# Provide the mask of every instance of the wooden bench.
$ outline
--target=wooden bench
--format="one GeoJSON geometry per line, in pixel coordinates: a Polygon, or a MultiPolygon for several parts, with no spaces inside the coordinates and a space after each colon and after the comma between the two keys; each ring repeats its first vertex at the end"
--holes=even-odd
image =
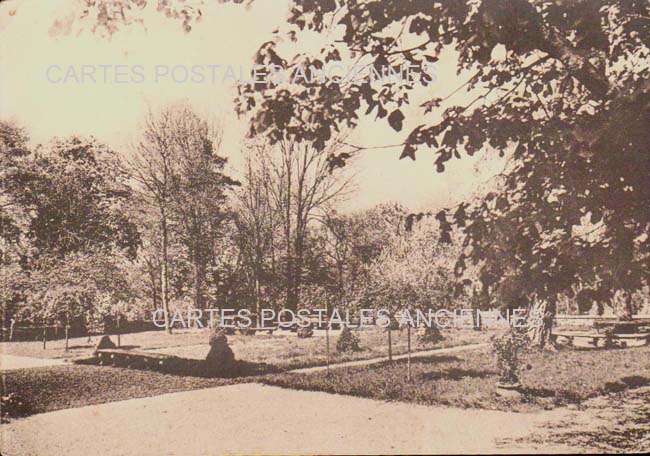
{"type": "Polygon", "coordinates": [[[575,339],[580,338],[588,339],[588,343],[596,347],[598,346],[598,341],[601,339],[605,339],[609,337],[604,334],[593,333],[575,332],[555,332],[551,334],[551,341],[557,341],[557,337],[562,337],[568,340],[569,345],[574,345],[575,339]]]}
{"type": "Polygon", "coordinates": [[[645,319],[623,320],[618,319],[614,320],[596,320],[593,322],[593,326],[598,333],[602,329],[611,329],[612,332],[616,334],[642,334],[639,328],[646,327],[650,327],[650,319],[645,319]]]}
{"type": "Polygon", "coordinates": [[[622,346],[627,346],[627,341],[645,341],[646,344],[650,343],[650,333],[611,334],[578,332],[555,332],[550,335],[552,341],[557,341],[558,336],[568,339],[570,345],[574,345],[575,339],[580,338],[587,339],[588,343],[596,347],[598,346],[598,341],[608,339],[612,341],[620,341],[622,346]]]}
{"type": "Polygon", "coordinates": [[[266,332],[270,335],[274,334],[272,333],[278,328],[274,326],[270,326],[268,327],[257,327],[241,328],[239,329],[240,333],[245,334],[254,334],[258,332],[266,332]]]}
{"type": "Polygon", "coordinates": [[[650,333],[630,333],[628,334],[614,334],[611,336],[613,340],[616,340],[620,342],[621,346],[626,347],[628,346],[628,342],[644,342],[645,346],[650,344],[650,333]]]}
{"type": "MultiPolygon", "coordinates": [[[[330,328],[330,319],[326,316],[322,316],[320,319],[318,315],[311,315],[306,317],[306,320],[310,322],[313,329],[317,329],[322,330],[329,328],[330,329],[340,329],[341,324],[337,323],[332,323],[330,328]]],[[[355,323],[352,320],[351,323],[355,323]]],[[[296,329],[298,327],[296,323],[296,329]]],[[[356,322],[358,323],[359,318],[356,322]]]]}

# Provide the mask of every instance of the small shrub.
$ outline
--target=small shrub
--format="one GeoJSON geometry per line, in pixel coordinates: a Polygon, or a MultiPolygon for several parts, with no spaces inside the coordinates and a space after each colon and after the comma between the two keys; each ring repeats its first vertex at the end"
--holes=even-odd
{"type": "Polygon", "coordinates": [[[359,345],[359,338],[345,325],[337,341],[336,346],[337,351],[341,353],[351,352],[356,351],[360,351],[361,349],[359,345]]]}
{"type": "Polygon", "coordinates": [[[233,335],[237,332],[237,328],[234,326],[229,326],[231,325],[225,326],[220,326],[218,325],[214,327],[213,332],[219,332],[225,335],[233,335]]]}
{"type": "Polygon", "coordinates": [[[217,344],[224,342],[227,344],[227,338],[228,332],[224,328],[216,327],[209,333],[208,343],[211,347],[217,344]]]}
{"type": "Polygon", "coordinates": [[[112,349],[117,348],[115,344],[110,338],[109,336],[105,335],[100,338],[100,339],[96,346],[95,350],[106,349],[112,349]]]}
{"type": "Polygon", "coordinates": [[[300,338],[308,338],[313,336],[313,329],[311,323],[309,326],[301,327],[299,325],[297,332],[297,337],[300,338]]]}
{"type": "Polygon", "coordinates": [[[226,334],[223,330],[219,328],[212,332],[209,339],[210,349],[205,360],[205,365],[209,374],[216,375],[222,375],[232,372],[236,365],[234,354],[231,348],[229,347],[226,334]]]}
{"type": "Polygon", "coordinates": [[[521,365],[521,357],[522,351],[528,346],[528,339],[525,332],[520,329],[514,328],[509,328],[506,332],[492,336],[491,341],[492,351],[495,357],[501,383],[512,384],[518,383],[519,379],[518,375],[521,365]]]}
{"type": "Polygon", "coordinates": [[[7,422],[9,418],[13,418],[30,415],[30,408],[26,401],[14,393],[9,393],[0,397],[0,421],[4,423],[7,422]]]}
{"type": "Polygon", "coordinates": [[[433,324],[430,326],[425,326],[419,329],[417,337],[417,346],[427,346],[434,345],[438,343],[444,339],[437,325],[433,324]]]}
{"type": "MultiPolygon", "coordinates": [[[[247,327],[240,327],[242,328],[238,328],[236,332],[241,335],[248,336],[253,336],[255,335],[255,331],[253,328],[247,327]]],[[[230,335],[233,333],[224,332],[230,335]]]]}

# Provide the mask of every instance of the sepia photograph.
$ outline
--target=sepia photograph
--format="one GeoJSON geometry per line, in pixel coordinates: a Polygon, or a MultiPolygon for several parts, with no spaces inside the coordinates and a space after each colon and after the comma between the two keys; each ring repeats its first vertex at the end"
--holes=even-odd
{"type": "Polygon", "coordinates": [[[535,454],[650,454],[650,0],[0,0],[0,456],[117,456],[535,454]]]}

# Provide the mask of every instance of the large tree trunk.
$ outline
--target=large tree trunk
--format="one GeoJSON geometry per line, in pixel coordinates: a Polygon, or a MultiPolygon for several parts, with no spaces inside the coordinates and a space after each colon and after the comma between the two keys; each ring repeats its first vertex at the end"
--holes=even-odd
{"type": "Polygon", "coordinates": [[[203,272],[203,266],[196,259],[194,266],[194,305],[196,309],[203,309],[203,272]]]}
{"type": "Polygon", "coordinates": [[[541,349],[548,348],[552,349],[554,346],[550,339],[553,321],[556,311],[556,305],[554,301],[547,299],[536,299],[532,307],[529,311],[527,320],[528,326],[528,336],[532,345],[541,349]]]}
{"type": "Polygon", "coordinates": [[[288,257],[287,263],[286,286],[286,291],[285,308],[295,310],[296,306],[296,291],[295,268],[295,263],[293,257],[288,257]]]}
{"type": "Polygon", "coordinates": [[[147,270],[151,286],[152,311],[156,311],[158,308],[158,286],[156,278],[156,270],[153,265],[152,262],[145,258],[147,265],[147,270]]]}
{"type": "Polygon", "coordinates": [[[294,289],[293,296],[293,305],[292,310],[297,311],[299,306],[300,300],[300,294],[303,276],[304,254],[304,248],[302,238],[297,240],[295,252],[296,256],[294,264],[294,280],[293,285],[294,289]]]}
{"type": "Polygon", "coordinates": [[[614,304],[614,308],[618,316],[622,320],[631,320],[633,317],[633,307],[632,294],[628,290],[620,289],[614,293],[613,298],[614,304]]]}
{"type": "Polygon", "coordinates": [[[287,285],[286,308],[296,311],[298,308],[300,297],[300,288],[302,280],[302,273],[304,257],[304,249],[301,232],[296,230],[295,234],[296,238],[292,243],[294,248],[292,252],[289,247],[288,261],[287,270],[288,270],[287,279],[287,285]]]}
{"type": "Polygon", "coordinates": [[[166,214],[163,207],[161,211],[162,250],[161,286],[163,311],[165,322],[165,330],[170,334],[172,333],[172,329],[170,323],[169,298],[168,276],[168,231],[166,214]]]}
{"type": "Polygon", "coordinates": [[[255,306],[256,322],[256,326],[261,327],[260,320],[261,305],[260,301],[261,297],[260,278],[260,274],[256,271],[255,284],[255,306]]]}
{"type": "Polygon", "coordinates": [[[338,285],[338,289],[339,299],[340,305],[344,306],[344,308],[347,308],[347,297],[344,278],[344,266],[342,261],[339,261],[337,265],[337,273],[338,279],[337,281],[338,285]]]}

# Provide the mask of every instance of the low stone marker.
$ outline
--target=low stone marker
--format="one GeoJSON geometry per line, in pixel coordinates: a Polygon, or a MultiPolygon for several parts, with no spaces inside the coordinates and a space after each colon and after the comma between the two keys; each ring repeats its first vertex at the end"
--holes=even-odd
{"type": "Polygon", "coordinates": [[[112,349],[116,348],[116,346],[112,341],[109,336],[105,335],[100,338],[100,339],[95,348],[95,351],[105,349],[112,349]]]}
{"type": "Polygon", "coordinates": [[[108,336],[103,336],[97,345],[93,360],[97,364],[101,366],[115,366],[139,369],[154,370],[162,372],[184,375],[215,376],[225,375],[230,376],[237,372],[238,364],[235,359],[234,353],[228,344],[226,335],[219,331],[211,333],[209,341],[210,349],[205,360],[188,359],[166,354],[149,352],[128,350],[115,348],[115,346],[108,336]]]}
{"type": "Polygon", "coordinates": [[[196,369],[192,366],[197,361],[164,354],[143,352],[127,350],[115,349],[101,349],[96,352],[95,358],[98,365],[103,366],[113,366],[130,368],[134,369],[151,370],[162,372],[180,374],[191,374],[196,369]]]}
{"type": "Polygon", "coordinates": [[[205,360],[205,367],[207,372],[210,373],[215,374],[227,372],[233,368],[236,364],[234,354],[227,341],[227,336],[221,331],[216,331],[211,334],[209,339],[210,349],[205,360]]]}

